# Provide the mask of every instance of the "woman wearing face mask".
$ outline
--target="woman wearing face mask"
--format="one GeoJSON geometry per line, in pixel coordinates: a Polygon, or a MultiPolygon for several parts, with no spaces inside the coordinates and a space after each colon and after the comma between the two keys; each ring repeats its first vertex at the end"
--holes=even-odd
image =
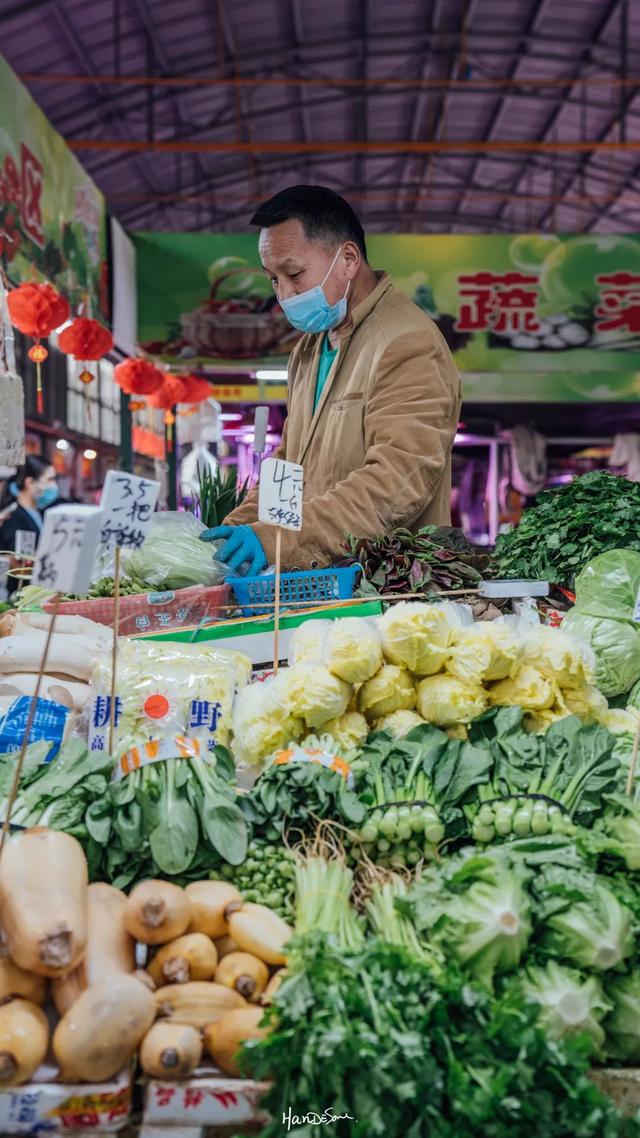
{"type": "MultiPolygon", "coordinates": [[[[5,551],[16,550],[26,552],[30,545],[35,552],[43,524],[42,511],[57,501],[59,494],[54,467],[41,457],[29,455],[8,488],[13,501],[0,515],[0,550],[5,551]],[[26,533],[35,535],[33,539],[24,539],[19,536],[26,533]]],[[[8,577],[7,586],[10,595],[20,584],[16,578],[8,577]]]]}
{"type": "MultiPolygon", "coordinates": [[[[289,569],[314,569],[342,560],[346,532],[373,539],[390,529],[450,525],[451,452],[460,410],[460,378],[448,348],[433,320],[396,287],[386,272],[376,272],[368,263],[364,230],[350,205],[331,190],[314,186],[296,186],[283,190],[259,208],[251,223],[260,226],[259,253],[279,304],[290,323],[303,334],[290,356],[288,371],[288,417],[278,457],[304,466],[303,531],[282,533],[282,567],[289,569]]],[[[203,540],[225,540],[216,557],[226,562],[231,572],[259,572],[274,560],[275,528],[259,523],[256,491],[225,519],[226,524],[203,534],[203,540]]]]}

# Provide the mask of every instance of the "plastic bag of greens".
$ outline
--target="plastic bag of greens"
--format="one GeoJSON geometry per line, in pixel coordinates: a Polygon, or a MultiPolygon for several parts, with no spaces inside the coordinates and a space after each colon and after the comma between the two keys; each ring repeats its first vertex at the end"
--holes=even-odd
{"type": "Polygon", "coordinates": [[[123,569],[128,576],[140,584],[162,590],[176,590],[196,585],[214,586],[221,583],[229,573],[228,567],[215,559],[218,545],[201,541],[199,536],[206,528],[194,515],[184,512],[158,512],[153,515],[148,527],[146,540],[140,549],[131,551],[123,555],[123,569]]]}

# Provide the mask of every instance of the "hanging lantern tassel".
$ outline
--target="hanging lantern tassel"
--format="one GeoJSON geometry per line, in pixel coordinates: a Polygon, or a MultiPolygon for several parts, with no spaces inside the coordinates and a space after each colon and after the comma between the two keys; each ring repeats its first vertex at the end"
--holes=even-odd
{"type": "Polygon", "coordinates": [[[95,377],[88,367],[87,361],[85,359],[83,368],[80,372],[78,377],[80,382],[84,385],[84,402],[87,420],[90,425],[92,423],[91,402],[89,395],[89,385],[93,382],[95,377]]]}
{"type": "Polygon", "coordinates": [[[164,417],[166,437],[167,454],[171,454],[173,451],[173,430],[175,422],[175,416],[172,411],[167,410],[164,417]]]}
{"type": "Polygon", "coordinates": [[[31,360],[36,366],[36,397],[37,413],[43,416],[44,408],[41,365],[48,357],[48,351],[38,340],[28,351],[28,355],[31,360]]]}

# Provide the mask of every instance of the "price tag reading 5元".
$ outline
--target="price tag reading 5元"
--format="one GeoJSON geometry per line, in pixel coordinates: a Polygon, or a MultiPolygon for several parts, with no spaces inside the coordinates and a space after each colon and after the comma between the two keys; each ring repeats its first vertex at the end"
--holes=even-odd
{"type": "Polygon", "coordinates": [[[137,549],[144,543],[147,528],[155,509],[160,489],[159,482],[135,476],[126,472],[110,470],[106,476],[101,501],[101,507],[104,512],[101,539],[103,545],[137,549]]]}
{"type": "Polygon", "coordinates": [[[71,505],[50,508],[45,515],[43,528],[30,584],[49,589],[54,592],[84,595],[89,588],[93,565],[100,539],[104,513],[99,507],[71,505]]]}
{"type": "Polygon", "coordinates": [[[259,507],[258,514],[260,522],[299,532],[302,526],[303,478],[303,466],[270,457],[262,463],[259,488],[259,507]]]}

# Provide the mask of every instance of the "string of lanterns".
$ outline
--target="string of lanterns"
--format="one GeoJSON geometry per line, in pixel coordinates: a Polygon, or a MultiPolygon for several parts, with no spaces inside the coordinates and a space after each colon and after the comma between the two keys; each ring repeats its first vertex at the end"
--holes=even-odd
{"type": "MultiPolygon", "coordinates": [[[[68,301],[49,284],[28,282],[17,286],[9,292],[7,300],[11,322],[23,334],[34,340],[27,354],[36,367],[36,400],[38,413],[42,415],[44,408],[42,366],[50,353],[41,341],[47,338],[58,328],[62,328],[58,338],[59,349],[83,365],[77,376],[86,387],[96,378],[87,364],[100,360],[114,348],[112,333],[98,321],[90,317],[78,316],[72,319],[68,301]]],[[[126,395],[144,397],[144,401],[136,400],[130,402],[130,410],[139,410],[148,406],[164,411],[167,445],[169,453],[173,448],[174,407],[179,404],[196,404],[209,398],[211,391],[209,383],[197,375],[176,375],[168,373],[145,358],[127,358],[114,368],[114,380],[126,395]]]]}

